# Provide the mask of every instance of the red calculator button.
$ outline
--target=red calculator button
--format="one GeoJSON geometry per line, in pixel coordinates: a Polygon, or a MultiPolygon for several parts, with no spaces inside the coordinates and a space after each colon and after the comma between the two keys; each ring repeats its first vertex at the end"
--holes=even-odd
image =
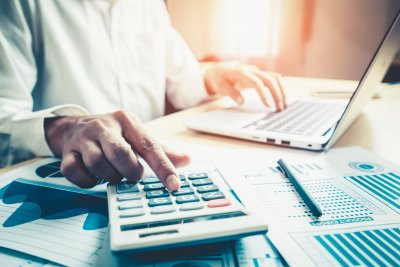
{"type": "Polygon", "coordinates": [[[222,207],[231,205],[231,203],[229,199],[223,198],[225,199],[217,199],[209,201],[207,206],[210,208],[222,207]]]}

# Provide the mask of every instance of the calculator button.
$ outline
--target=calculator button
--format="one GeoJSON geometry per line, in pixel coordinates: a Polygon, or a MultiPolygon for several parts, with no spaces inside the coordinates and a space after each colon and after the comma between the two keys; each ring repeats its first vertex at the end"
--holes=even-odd
{"type": "Polygon", "coordinates": [[[163,197],[165,198],[158,198],[150,199],[148,205],[151,207],[166,205],[172,205],[172,203],[171,198],[167,197],[163,197]]]}
{"type": "Polygon", "coordinates": [[[179,177],[181,181],[185,181],[186,179],[184,175],[183,174],[179,174],[179,177]]]}
{"type": "Polygon", "coordinates": [[[143,206],[142,201],[138,200],[134,200],[132,201],[126,201],[120,204],[119,205],[119,209],[122,210],[129,209],[142,208],[143,206]]]}
{"type": "Polygon", "coordinates": [[[194,194],[194,192],[192,188],[185,187],[187,188],[180,188],[179,190],[172,192],[173,197],[174,196],[187,195],[194,194]]]}
{"type": "Polygon", "coordinates": [[[161,183],[155,183],[151,184],[148,184],[144,185],[144,191],[159,190],[165,189],[164,185],[161,183]]]}
{"type": "Polygon", "coordinates": [[[215,191],[217,192],[212,192],[206,193],[202,195],[203,200],[207,201],[216,199],[220,199],[225,198],[225,197],[224,193],[220,191],[215,191]]]}
{"type": "Polygon", "coordinates": [[[169,196],[169,192],[165,190],[153,190],[155,191],[150,191],[146,192],[146,198],[150,199],[153,198],[167,197],[169,196]]]}
{"type": "Polygon", "coordinates": [[[197,202],[199,201],[199,197],[196,195],[182,195],[184,196],[179,196],[176,198],[176,202],[179,204],[181,204],[191,202],[197,202]]]}
{"type": "Polygon", "coordinates": [[[219,191],[219,188],[215,185],[203,185],[205,186],[201,186],[197,187],[197,189],[198,193],[203,194],[203,193],[219,191]]]}
{"type": "Polygon", "coordinates": [[[123,182],[117,185],[117,193],[121,193],[134,192],[139,192],[139,189],[137,185],[136,184],[132,184],[124,182],[123,182]]]}
{"type": "Polygon", "coordinates": [[[159,207],[155,207],[151,210],[151,214],[161,214],[174,212],[177,210],[172,206],[157,206],[159,207]]]}
{"type": "Polygon", "coordinates": [[[198,179],[193,181],[192,184],[194,186],[198,186],[209,185],[213,184],[213,181],[211,179],[207,178],[205,179],[198,179]]]}
{"type": "Polygon", "coordinates": [[[189,185],[188,181],[182,181],[181,184],[181,188],[188,187],[190,187],[190,183],[189,185]]]}
{"type": "Polygon", "coordinates": [[[160,183],[160,180],[156,177],[143,177],[141,181],[139,182],[144,185],[147,184],[160,183]]]}
{"type": "Polygon", "coordinates": [[[145,213],[144,209],[140,208],[136,209],[124,210],[120,212],[120,218],[123,218],[136,217],[144,215],[145,213]]]}
{"type": "Polygon", "coordinates": [[[204,178],[208,178],[208,174],[204,172],[200,172],[202,173],[192,173],[188,175],[188,179],[191,180],[201,179],[204,178]]]}
{"type": "Polygon", "coordinates": [[[210,208],[222,207],[231,205],[231,203],[229,199],[223,198],[225,199],[217,199],[209,201],[207,206],[210,208]]]}
{"type": "Polygon", "coordinates": [[[136,200],[140,200],[141,198],[141,194],[139,193],[125,193],[127,194],[122,194],[117,196],[117,200],[119,201],[136,200]]]}
{"type": "Polygon", "coordinates": [[[185,203],[180,206],[180,210],[183,211],[185,211],[196,210],[204,208],[203,204],[194,202],[190,203],[185,203]]]}

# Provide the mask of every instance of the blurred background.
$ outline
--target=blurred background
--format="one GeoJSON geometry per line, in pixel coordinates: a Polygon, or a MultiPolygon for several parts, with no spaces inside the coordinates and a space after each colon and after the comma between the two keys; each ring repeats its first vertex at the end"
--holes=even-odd
{"type": "MultiPolygon", "coordinates": [[[[298,76],[359,80],[400,7],[400,0],[281,0],[166,0],[167,6],[174,26],[182,35],[188,43],[195,55],[202,61],[211,61],[232,59],[254,64],[265,70],[281,72],[284,76],[298,76]]],[[[392,82],[400,81],[400,55],[398,55],[385,79],[392,82]]]]}

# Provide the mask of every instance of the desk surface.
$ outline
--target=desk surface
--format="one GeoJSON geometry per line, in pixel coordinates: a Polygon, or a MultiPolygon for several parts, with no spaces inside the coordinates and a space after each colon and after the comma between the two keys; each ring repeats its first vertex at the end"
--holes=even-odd
{"type": "MultiPolygon", "coordinates": [[[[371,101],[358,119],[337,143],[334,147],[361,146],[395,163],[400,164],[400,153],[397,152],[400,147],[400,124],[394,121],[400,116],[400,85],[392,85],[388,86],[384,86],[379,96],[371,101]]],[[[196,143],[219,148],[249,148],[260,151],[273,150],[293,150],[290,148],[286,148],[248,141],[191,131],[183,126],[184,121],[196,115],[206,111],[230,106],[234,104],[230,99],[224,98],[200,106],[157,119],[145,124],[152,135],[161,140],[196,143]]],[[[297,96],[310,94],[316,90],[349,90],[355,88],[356,83],[347,81],[337,81],[313,79],[289,78],[285,80],[287,87],[287,94],[291,96],[297,96]]],[[[0,173],[2,173],[27,163],[27,162],[0,170],[0,173]]],[[[108,260],[116,260],[108,257],[109,253],[104,253],[103,256],[108,260]]]]}
{"type": "MultiPolygon", "coordinates": [[[[400,147],[400,123],[396,123],[396,118],[400,117],[400,84],[396,85],[383,85],[378,96],[371,100],[362,113],[348,130],[333,147],[338,147],[359,146],[367,149],[386,159],[400,165],[400,153],[397,152],[400,147]]],[[[222,98],[193,108],[162,117],[146,123],[146,127],[154,137],[162,140],[192,142],[220,147],[264,149],[290,149],[249,141],[203,133],[198,132],[187,129],[183,123],[194,116],[210,110],[227,107],[234,105],[233,101],[227,98],[222,98]]],[[[288,77],[284,80],[287,96],[294,97],[311,95],[316,91],[322,91],[351,90],[356,88],[358,82],[349,81],[308,78],[288,77]]],[[[25,164],[24,162],[10,167],[0,169],[0,174],[25,164]]]]}

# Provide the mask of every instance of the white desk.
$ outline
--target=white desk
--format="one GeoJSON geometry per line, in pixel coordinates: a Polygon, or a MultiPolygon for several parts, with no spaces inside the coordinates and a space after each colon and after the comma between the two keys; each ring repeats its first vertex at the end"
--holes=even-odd
{"type": "MultiPolygon", "coordinates": [[[[379,98],[373,99],[368,105],[360,117],[338,142],[334,147],[361,146],[395,163],[400,164],[400,123],[396,122],[400,116],[400,85],[392,85],[388,86],[384,86],[379,98]]],[[[224,98],[184,111],[160,118],[146,124],[146,126],[152,135],[160,139],[170,142],[186,142],[195,143],[219,149],[220,151],[232,149],[249,149],[262,153],[268,150],[285,151],[294,151],[289,148],[285,148],[259,143],[220,136],[201,133],[189,130],[183,126],[183,122],[191,117],[206,111],[218,108],[227,107],[234,104],[230,99],[224,98]]],[[[288,95],[306,95],[316,90],[327,90],[350,89],[355,87],[356,83],[345,81],[338,81],[315,79],[288,78],[285,80],[288,95]]],[[[104,266],[115,263],[107,251],[108,255],[102,255],[104,261],[100,261],[104,266]]],[[[15,166],[0,170],[0,173],[10,170],[15,166]]],[[[316,153],[314,152],[298,151],[301,153],[316,153]]]]}

